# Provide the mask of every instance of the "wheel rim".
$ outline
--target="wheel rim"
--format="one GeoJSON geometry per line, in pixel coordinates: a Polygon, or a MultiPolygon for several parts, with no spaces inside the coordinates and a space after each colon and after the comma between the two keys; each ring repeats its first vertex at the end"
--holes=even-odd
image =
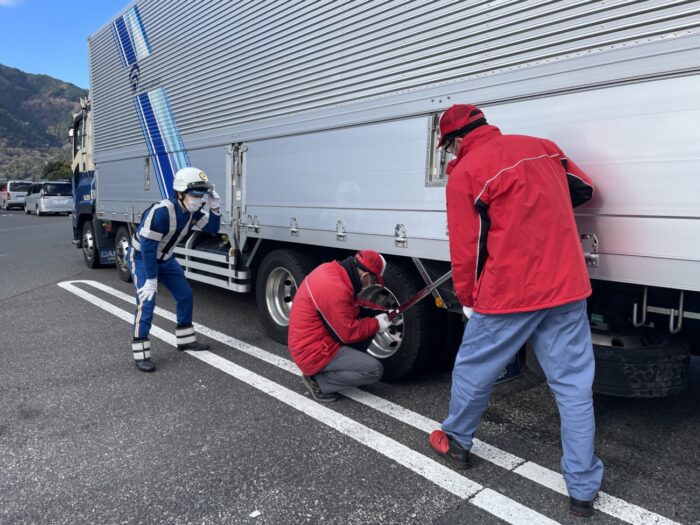
{"type": "MultiPolygon", "coordinates": [[[[403,315],[399,315],[395,319],[393,324],[383,333],[377,333],[374,338],[367,351],[371,355],[379,359],[385,359],[394,355],[400,348],[403,341],[404,333],[404,320],[403,315]]],[[[380,286],[373,286],[368,288],[361,293],[361,297],[368,301],[381,306],[388,310],[396,308],[399,303],[393,293],[387,289],[380,286]]]]}
{"type": "Polygon", "coordinates": [[[88,228],[83,233],[82,240],[82,244],[83,252],[85,257],[88,261],[92,261],[94,254],[93,255],[94,249],[94,241],[92,233],[88,228]]]}
{"type": "Polygon", "coordinates": [[[121,271],[125,272],[129,272],[128,264],[126,258],[126,253],[129,246],[128,241],[126,237],[122,236],[116,243],[116,261],[121,271]]]}
{"type": "Polygon", "coordinates": [[[297,290],[297,284],[291,273],[286,268],[278,267],[272,270],[268,277],[266,285],[266,302],[268,311],[273,321],[281,326],[288,326],[289,322],[289,314],[292,306],[293,298],[297,290]]]}

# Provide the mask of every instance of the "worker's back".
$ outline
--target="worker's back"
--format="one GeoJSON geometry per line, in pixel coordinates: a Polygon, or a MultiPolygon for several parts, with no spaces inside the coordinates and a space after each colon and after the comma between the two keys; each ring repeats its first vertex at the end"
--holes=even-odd
{"type": "Polygon", "coordinates": [[[566,173],[564,155],[553,142],[529,136],[503,135],[494,126],[482,126],[466,136],[462,145],[463,155],[451,175],[448,184],[448,210],[451,222],[460,210],[450,210],[455,192],[468,192],[475,211],[477,238],[468,238],[463,249],[459,239],[451,239],[451,252],[466,250],[461,258],[476,257],[473,274],[457,279],[477,279],[473,294],[475,310],[484,313],[507,313],[532,310],[560,305],[587,297],[591,289],[575,222],[570,192],[570,183],[591,190],[588,182],[566,173]]]}

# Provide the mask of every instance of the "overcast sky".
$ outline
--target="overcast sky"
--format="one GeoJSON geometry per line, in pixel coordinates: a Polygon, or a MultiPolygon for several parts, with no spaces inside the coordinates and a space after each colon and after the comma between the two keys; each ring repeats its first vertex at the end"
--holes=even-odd
{"type": "Polygon", "coordinates": [[[28,73],[45,74],[74,84],[83,88],[89,88],[87,37],[101,27],[125,7],[130,4],[130,0],[0,0],[0,64],[17,68],[28,73]]]}

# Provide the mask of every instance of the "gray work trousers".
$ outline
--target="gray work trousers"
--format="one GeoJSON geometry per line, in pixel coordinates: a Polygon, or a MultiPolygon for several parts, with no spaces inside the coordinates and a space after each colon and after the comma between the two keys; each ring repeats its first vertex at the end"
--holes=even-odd
{"type": "Polygon", "coordinates": [[[318,383],[323,393],[332,393],[344,390],[352,387],[376,383],[381,379],[383,372],[383,365],[375,358],[366,353],[349,347],[343,346],[325,368],[313,376],[318,383]]]}

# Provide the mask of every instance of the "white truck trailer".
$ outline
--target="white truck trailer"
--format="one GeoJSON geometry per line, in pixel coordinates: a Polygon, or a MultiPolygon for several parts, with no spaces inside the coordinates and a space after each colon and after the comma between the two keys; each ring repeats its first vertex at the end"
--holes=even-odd
{"type": "MultiPolygon", "coordinates": [[[[220,235],[193,234],[176,251],[188,278],[239,292],[255,291],[262,321],[270,336],[284,343],[290,306],[298,283],[317,263],[363,248],[375,249],[389,257],[387,288],[371,291],[373,299],[391,306],[450,268],[445,207],[445,154],[436,150],[438,116],[453,103],[476,103],[503,132],[535,135],[555,140],[597,183],[596,197],[576,211],[595,292],[589,303],[598,365],[595,391],[616,395],[659,396],[679,392],[688,380],[689,345],[670,336],[680,332],[697,346],[697,321],[700,317],[700,93],[700,1],[559,0],[416,1],[204,1],[137,0],[89,38],[91,99],[73,122],[75,190],[74,241],[90,266],[114,262],[122,279],[130,279],[123,255],[131,232],[152,202],[170,195],[173,172],[188,164],[204,169],[224,199],[220,235]]],[[[414,374],[438,360],[452,332],[461,333],[459,308],[449,284],[436,290],[434,298],[407,312],[400,327],[375,339],[370,352],[384,360],[387,379],[414,374]]]]}

